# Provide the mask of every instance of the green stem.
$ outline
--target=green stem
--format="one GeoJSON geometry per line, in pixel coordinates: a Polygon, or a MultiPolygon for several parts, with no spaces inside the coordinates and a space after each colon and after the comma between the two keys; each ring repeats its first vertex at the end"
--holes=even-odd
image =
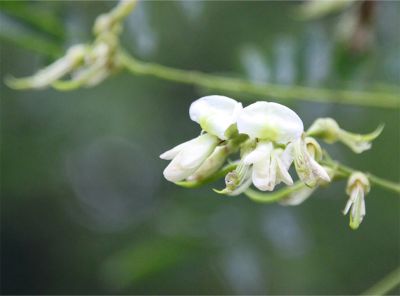
{"type": "MultiPolygon", "coordinates": [[[[387,190],[392,191],[398,193],[400,193],[400,184],[398,183],[387,180],[374,175],[367,172],[363,172],[368,178],[371,183],[387,190]]],[[[328,160],[330,161],[325,161],[324,164],[337,169],[339,173],[342,173],[343,177],[346,177],[350,176],[353,172],[359,171],[344,165],[336,161],[328,160]]]]}
{"type": "Polygon", "coordinates": [[[258,96],[272,97],[286,100],[293,99],[313,102],[332,103],[337,103],[375,107],[392,108],[400,108],[400,100],[398,95],[386,92],[366,92],[346,90],[337,90],[321,89],[298,86],[288,86],[272,84],[260,84],[241,79],[223,77],[215,75],[194,71],[178,69],[157,64],[137,60],[127,53],[121,51],[119,55],[119,62],[130,72],[137,75],[147,75],[171,81],[199,86],[214,90],[245,93],[258,96]]]}
{"type": "Polygon", "coordinates": [[[377,283],[362,294],[363,295],[384,295],[392,290],[397,286],[400,284],[400,267],[398,268],[387,275],[377,283]]]}
{"type": "Polygon", "coordinates": [[[245,191],[245,195],[250,199],[256,202],[265,203],[271,203],[276,202],[288,197],[291,194],[301,189],[306,187],[306,186],[303,182],[299,181],[292,186],[285,187],[274,192],[268,193],[264,193],[256,191],[249,189],[245,191]]]}

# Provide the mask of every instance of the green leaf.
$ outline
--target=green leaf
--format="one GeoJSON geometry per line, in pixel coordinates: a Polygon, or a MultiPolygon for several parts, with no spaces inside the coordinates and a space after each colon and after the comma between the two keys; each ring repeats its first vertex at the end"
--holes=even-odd
{"type": "Polygon", "coordinates": [[[62,54],[62,47],[42,35],[19,24],[3,14],[0,14],[0,41],[6,42],[13,43],[18,46],[35,52],[52,58],[56,58],[62,54]]]}
{"type": "MultiPolygon", "coordinates": [[[[2,1],[1,6],[2,12],[8,15],[16,18],[43,33],[46,33],[53,36],[59,39],[63,39],[65,34],[62,21],[58,18],[53,6],[51,9],[46,9],[42,7],[38,7],[30,2],[16,1],[2,1]]],[[[53,2],[51,5],[54,6],[53,2]]]]}

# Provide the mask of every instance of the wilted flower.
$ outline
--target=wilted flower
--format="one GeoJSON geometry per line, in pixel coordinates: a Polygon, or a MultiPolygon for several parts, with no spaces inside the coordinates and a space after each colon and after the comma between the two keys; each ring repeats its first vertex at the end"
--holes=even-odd
{"type": "Polygon", "coordinates": [[[295,142],[292,147],[293,151],[295,167],[298,175],[301,180],[309,187],[313,187],[323,182],[330,182],[330,178],[326,170],[317,161],[314,157],[319,157],[321,149],[318,143],[314,139],[310,138],[305,138],[303,136],[295,142]]]}
{"type": "Polygon", "coordinates": [[[352,229],[357,229],[361,223],[366,213],[365,200],[364,201],[365,196],[370,190],[370,183],[366,175],[360,172],[354,172],[349,176],[346,192],[350,197],[347,202],[345,209],[343,210],[343,214],[347,214],[351,207],[350,216],[350,224],[349,224],[352,229]]]}
{"type": "Polygon", "coordinates": [[[340,128],[338,124],[334,119],[330,118],[320,118],[315,121],[310,127],[307,132],[307,135],[321,138],[327,142],[331,144],[339,140],[350,148],[356,153],[360,153],[371,148],[371,143],[374,139],[378,137],[382,131],[384,126],[380,125],[376,130],[371,133],[362,135],[348,132],[340,128]]]}

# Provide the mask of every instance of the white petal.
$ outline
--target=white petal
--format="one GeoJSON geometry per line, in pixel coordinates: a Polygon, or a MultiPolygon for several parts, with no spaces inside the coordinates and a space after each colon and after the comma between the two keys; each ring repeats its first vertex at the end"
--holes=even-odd
{"type": "Polygon", "coordinates": [[[349,211],[350,208],[354,201],[350,198],[349,198],[347,202],[344,211],[343,209],[343,214],[346,215],[349,211]]]}
{"type": "Polygon", "coordinates": [[[229,153],[227,148],[225,144],[225,146],[219,146],[215,148],[213,152],[192,175],[187,178],[188,181],[201,180],[206,178],[217,172],[219,168],[221,168],[226,159],[229,153]]]}
{"type": "Polygon", "coordinates": [[[269,168],[268,188],[267,190],[272,191],[277,183],[277,159],[272,156],[271,155],[271,160],[269,168]]]}
{"type": "Polygon", "coordinates": [[[218,138],[209,134],[205,134],[200,136],[195,139],[189,144],[184,146],[183,148],[169,164],[164,171],[164,177],[168,180],[172,182],[177,182],[182,180],[188,177],[194,173],[202,164],[205,160],[213,151],[218,143],[218,138]]]}
{"type": "Polygon", "coordinates": [[[242,109],[242,104],[230,98],[223,96],[214,95],[201,98],[192,103],[189,110],[190,118],[201,125],[202,129],[213,135],[217,136],[221,139],[226,139],[225,132],[232,124],[236,123],[237,117],[242,109]]]}
{"type": "Polygon", "coordinates": [[[294,192],[295,193],[290,194],[288,198],[282,199],[284,200],[280,201],[280,204],[287,206],[295,206],[300,204],[310,197],[312,194],[316,189],[317,188],[313,188],[305,187],[299,190],[294,192]]]}
{"type": "Polygon", "coordinates": [[[280,158],[278,158],[277,161],[277,184],[281,182],[284,182],[285,184],[290,186],[293,185],[293,181],[288,171],[288,169],[284,164],[280,158]]]}
{"type": "Polygon", "coordinates": [[[307,150],[306,145],[303,139],[299,139],[294,143],[295,163],[296,170],[299,177],[302,181],[310,187],[313,187],[319,184],[321,180],[323,181],[330,182],[330,178],[326,170],[316,161],[310,156],[307,150]]]}
{"type": "Polygon", "coordinates": [[[280,159],[286,170],[288,170],[293,162],[294,158],[294,147],[293,143],[291,143],[287,145],[285,149],[282,153],[280,157],[280,159]]]}
{"type": "Polygon", "coordinates": [[[253,165],[253,169],[252,178],[254,186],[256,186],[259,190],[264,191],[268,190],[269,176],[269,172],[270,158],[268,157],[258,162],[253,165]]]}
{"type": "Polygon", "coordinates": [[[355,187],[351,193],[351,198],[355,200],[351,209],[350,218],[350,227],[354,229],[357,229],[362,221],[365,215],[365,209],[364,192],[361,186],[359,185],[355,187]]]}
{"type": "Polygon", "coordinates": [[[180,144],[169,150],[165,152],[159,156],[161,159],[170,160],[172,160],[184,147],[197,139],[198,138],[195,138],[180,144]]]}
{"type": "Polygon", "coordinates": [[[304,129],[302,121],[296,113],[287,107],[281,104],[262,101],[263,102],[257,102],[248,106],[241,111],[238,117],[237,122],[239,132],[246,134],[253,138],[267,139],[284,144],[291,142],[299,138],[303,132],[304,129]]]}
{"type": "Polygon", "coordinates": [[[310,156],[310,164],[312,168],[312,171],[315,177],[324,181],[329,182],[331,181],[331,178],[329,176],[329,175],[323,166],[322,166],[312,158],[310,156]]]}
{"type": "Polygon", "coordinates": [[[266,158],[269,157],[273,149],[273,146],[271,142],[259,142],[254,150],[252,151],[244,157],[243,162],[246,164],[253,164],[266,158]]]}

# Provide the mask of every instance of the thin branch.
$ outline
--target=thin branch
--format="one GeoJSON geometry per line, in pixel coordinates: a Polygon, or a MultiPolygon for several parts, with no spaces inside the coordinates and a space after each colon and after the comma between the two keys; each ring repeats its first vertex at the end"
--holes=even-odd
{"type": "MultiPolygon", "coordinates": [[[[374,175],[367,172],[363,173],[367,176],[371,183],[375,185],[390,191],[392,191],[396,193],[400,193],[400,183],[393,182],[374,175]]],[[[344,165],[336,161],[329,161],[328,164],[331,165],[341,172],[348,176],[357,170],[354,169],[344,165]]]]}
{"type": "Polygon", "coordinates": [[[400,285],[400,267],[398,268],[387,275],[377,283],[370,288],[361,295],[384,295],[393,290],[396,286],[400,285]]]}
{"type": "Polygon", "coordinates": [[[287,86],[272,84],[258,84],[246,80],[219,76],[195,71],[178,69],[161,65],[154,63],[140,61],[125,52],[121,51],[119,55],[120,64],[127,70],[136,75],[147,75],[171,81],[199,86],[215,90],[233,92],[245,93],[258,96],[271,97],[286,100],[298,100],[325,103],[335,103],[364,106],[388,108],[400,108],[400,96],[389,92],[366,92],[346,90],[337,90],[321,89],[299,86],[287,86]]]}
{"type": "Polygon", "coordinates": [[[250,189],[246,190],[244,193],[248,198],[256,202],[263,203],[273,203],[281,200],[286,198],[291,194],[296,192],[306,187],[306,186],[303,182],[299,181],[292,186],[284,187],[281,189],[277,190],[273,192],[265,193],[260,192],[250,189]]]}

